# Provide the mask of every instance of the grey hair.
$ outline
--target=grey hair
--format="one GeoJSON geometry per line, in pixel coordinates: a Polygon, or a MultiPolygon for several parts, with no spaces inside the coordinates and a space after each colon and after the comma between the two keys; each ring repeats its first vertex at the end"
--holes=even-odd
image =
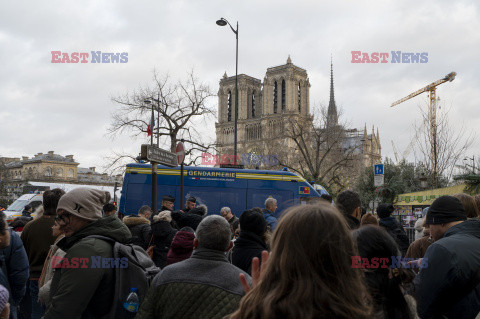
{"type": "Polygon", "coordinates": [[[147,205],[142,205],[144,206],[140,207],[140,210],[139,208],[138,214],[144,214],[148,211],[152,212],[152,209],[147,205]]]}
{"type": "Polygon", "coordinates": [[[266,199],[265,204],[265,208],[271,207],[273,205],[277,203],[277,200],[274,198],[270,197],[266,199]]]}
{"type": "Polygon", "coordinates": [[[215,250],[223,252],[227,250],[229,246],[231,239],[231,233],[230,224],[223,217],[216,215],[211,215],[206,217],[201,221],[196,230],[196,237],[199,243],[199,247],[204,248],[215,250]]]}
{"type": "Polygon", "coordinates": [[[224,212],[226,213],[231,212],[231,209],[228,207],[222,207],[220,211],[221,216],[223,212],[224,214],[224,212]]]}

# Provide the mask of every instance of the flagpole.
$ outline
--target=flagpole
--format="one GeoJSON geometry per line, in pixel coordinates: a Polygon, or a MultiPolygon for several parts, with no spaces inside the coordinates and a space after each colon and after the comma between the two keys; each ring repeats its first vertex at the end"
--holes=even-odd
{"type": "Polygon", "coordinates": [[[153,132],[154,128],[153,126],[154,116],[154,106],[152,102],[151,107],[152,105],[151,112],[151,120],[150,124],[151,128],[150,127],[151,133],[151,144],[153,147],[153,134],[154,136],[153,132]]]}

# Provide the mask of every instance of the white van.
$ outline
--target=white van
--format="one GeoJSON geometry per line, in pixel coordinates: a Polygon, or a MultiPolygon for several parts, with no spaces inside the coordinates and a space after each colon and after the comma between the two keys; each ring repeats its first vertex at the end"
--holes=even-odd
{"type": "Polygon", "coordinates": [[[34,194],[25,194],[21,196],[14,202],[2,212],[5,213],[7,222],[13,221],[16,218],[21,216],[24,209],[27,204],[33,207],[32,214],[38,206],[42,204],[43,198],[43,194],[36,193],[34,194]]]}

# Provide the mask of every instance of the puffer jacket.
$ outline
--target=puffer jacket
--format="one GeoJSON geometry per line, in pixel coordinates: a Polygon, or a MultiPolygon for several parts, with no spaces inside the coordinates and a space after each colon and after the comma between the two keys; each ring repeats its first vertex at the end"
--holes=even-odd
{"type": "Polygon", "coordinates": [[[111,243],[97,238],[84,238],[93,235],[99,235],[109,237],[118,242],[127,243],[131,240],[130,232],[123,222],[113,215],[99,219],[58,242],[58,247],[66,252],[65,258],[73,264],[74,258],[84,258],[88,259],[85,269],[80,261],[75,268],[55,268],[51,286],[51,303],[45,314],[44,319],[59,318],[69,318],[73,319],[82,318],[99,318],[107,313],[114,297],[115,281],[115,269],[111,267],[92,268],[92,258],[113,258],[113,248],[111,243]]]}
{"type": "Polygon", "coordinates": [[[379,224],[382,227],[388,232],[398,245],[403,257],[406,253],[410,244],[407,236],[405,231],[401,225],[397,221],[392,215],[388,217],[380,219],[379,224]]]}
{"type": "Polygon", "coordinates": [[[132,215],[123,217],[123,221],[130,231],[132,235],[132,241],[131,243],[139,246],[146,250],[149,244],[151,236],[151,232],[150,221],[143,217],[132,215]]]}
{"type": "Polygon", "coordinates": [[[166,263],[167,257],[168,252],[173,239],[177,231],[171,227],[170,222],[165,220],[159,220],[155,215],[154,220],[151,226],[153,238],[154,249],[153,260],[156,266],[161,268],[165,267],[166,263]]]}
{"type": "Polygon", "coordinates": [[[178,231],[174,237],[167,255],[167,265],[173,264],[184,260],[189,258],[193,251],[193,243],[195,236],[193,233],[186,231],[178,231]]]}
{"type": "Polygon", "coordinates": [[[186,318],[209,319],[223,318],[237,309],[244,293],[239,280],[239,274],[243,273],[249,282],[251,282],[250,276],[238,268],[228,262],[224,252],[203,248],[196,248],[190,258],[166,267],[154,279],[148,293],[141,306],[136,318],[141,319],[147,318],[180,319],[186,318]]]}
{"type": "Polygon", "coordinates": [[[198,226],[203,219],[203,217],[197,214],[191,212],[187,213],[186,213],[179,211],[173,211],[171,215],[172,219],[177,225],[178,229],[180,229],[184,227],[189,227],[193,229],[195,231],[198,226]]]}
{"type": "Polygon", "coordinates": [[[421,270],[414,280],[418,314],[422,319],[437,318],[448,318],[473,319],[480,311],[480,219],[471,219],[451,227],[445,233],[443,237],[429,246],[424,257],[428,263],[427,267],[421,270]]]}
{"type": "Polygon", "coordinates": [[[11,303],[11,307],[19,304],[25,294],[27,281],[29,277],[29,264],[27,255],[20,237],[13,231],[9,230],[11,238],[9,246],[1,250],[0,251],[0,262],[3,274],[0,279],[0,283],[8,289],[10,295],[9,302],[11,303]]]}

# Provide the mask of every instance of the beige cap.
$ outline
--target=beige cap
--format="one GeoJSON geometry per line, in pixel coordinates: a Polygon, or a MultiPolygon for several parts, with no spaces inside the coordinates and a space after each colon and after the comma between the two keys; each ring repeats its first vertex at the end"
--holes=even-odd
{"type": "Polygon", "coordinates": [[[84,219],[94,221],[102,217],[102,211],[103,205],[109,202],[111,198],[110,192],[87,188],[77,188],[62,196],[59,201],[57,208],[57,212],[62,209],[74,215],[84,219]]]}

